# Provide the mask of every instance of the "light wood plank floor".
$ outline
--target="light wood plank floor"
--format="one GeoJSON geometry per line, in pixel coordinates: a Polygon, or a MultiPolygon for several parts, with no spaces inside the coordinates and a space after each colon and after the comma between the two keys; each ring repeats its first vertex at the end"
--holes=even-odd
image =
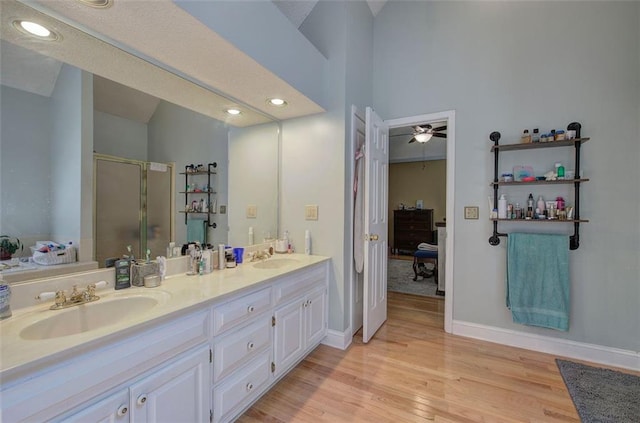
{"type": "Polygon", "coordinates": [[[371,422],[580,422],[575,409],[554,361],[555,356],[446,334],[443,329],[443,300],[389,292],[388,320],[367,346],[358,333],[346,352],[321,345],[284,378],[267,394],[241,417],[237,422],[371,422]]]}

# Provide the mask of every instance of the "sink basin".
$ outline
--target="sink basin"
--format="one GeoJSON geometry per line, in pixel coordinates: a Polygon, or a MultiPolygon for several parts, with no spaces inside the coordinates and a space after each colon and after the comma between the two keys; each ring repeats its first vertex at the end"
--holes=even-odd
{"type": "Polygon", "coordinates": [[[277,269],[281,268],[298,263],[299,261],[295,259],[289,258],[284,258],[278,259],[272,258],[274,259],[268,259],[264,261],[254,263],[252,267],[259,269],[277,269]]]}
{"type": "Polygon", "coordinates": [[[153,309],[157,305],[165,303],[171,295],[162,291],[156,291],[148,294],[126,295],[105,298],[94,302],[72,307],[59,311],[55,310],[47,311],[46,317],[33,323],[21,330],[20,337],[26,340],[38,340],[54,338],[78,334],[111,325],[153,309]]]}

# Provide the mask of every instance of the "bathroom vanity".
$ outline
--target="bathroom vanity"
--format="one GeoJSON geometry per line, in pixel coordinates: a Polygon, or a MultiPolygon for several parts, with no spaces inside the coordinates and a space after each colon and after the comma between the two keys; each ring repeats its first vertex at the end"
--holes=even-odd
{"type": "Polygon", "coordinates": [[[158,288],[137,288],[115,291],[111,288],[97,292],[102,298],[94,303],[78,306],[74,309],[99,305],[113,316],[113,324],[90,318],[92,310],[72,312],[71,318],[85,321],[87,326],[74,326],[54,314],[67,312],[49,310],[50,302],[17,310],[12,317],[0,323],[2,333],[1,408],[3,421],[92,421],[139,422],[143,421],[226,422],[234,420],[320,343],[327,333],[327,299],[329,258],[293,254],[283,258],[274,257],[262,262],[250,263],[200,276],[177,275],[170,277],[158,288]],[[117,310],[121,307],[125,317],[119,319],[117,310]],[[54,318],[54,324],[48,325],[41,322],[54,318]],[[132,314],[127,304],[141,312],[132,314]]]}

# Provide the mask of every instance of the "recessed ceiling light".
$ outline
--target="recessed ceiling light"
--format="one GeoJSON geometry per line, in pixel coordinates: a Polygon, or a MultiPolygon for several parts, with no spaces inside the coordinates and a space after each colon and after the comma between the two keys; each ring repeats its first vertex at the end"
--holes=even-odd
{"type": "Polygon", "coordinates": [[[53,41],[60,40],[61,36],[55,32],[47,28],[42,25],[35,22],[24,20],[14,20],[13,23],[14,28],[26,35],[32,36],[42,40],[53,41]]]}
{"type": "Polygon", "coordinates": [[[112,0],[77,0],[80,2],[88,6],[96,8],[107,8],[111,6],[113,2],[112,0]]]}
{"type": "Polygon", "coordinates": [[[273,106],[279,107],[283,107],[287,105],[287,103],[285,100],[278,98],[269,98],[271,99],[267,99],[267,103],[273,106]]]}
{"type": "Polygon", "coordinates": [[[232,108],[230,108],[226,110],[226,114],[227,113],[231,115],[237,115],[241,114],[241,111],[238,109],[232,108]]]}

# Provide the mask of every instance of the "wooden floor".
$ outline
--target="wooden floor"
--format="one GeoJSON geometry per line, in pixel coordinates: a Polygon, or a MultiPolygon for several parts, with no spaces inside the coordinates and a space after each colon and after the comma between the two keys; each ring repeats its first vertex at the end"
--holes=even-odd
{"type": "Polygon", "coordinates": [[[314,351],[240,418],[237,422],[424,422],[580,422],[575,409],[554,361],[555,356],[446,334],[443,329],[444,300],[389,292],[388,319],[369,344],[364,345],[359,334],[354,337],[353,344],[345,351],[321,345],[314,351]]]}

